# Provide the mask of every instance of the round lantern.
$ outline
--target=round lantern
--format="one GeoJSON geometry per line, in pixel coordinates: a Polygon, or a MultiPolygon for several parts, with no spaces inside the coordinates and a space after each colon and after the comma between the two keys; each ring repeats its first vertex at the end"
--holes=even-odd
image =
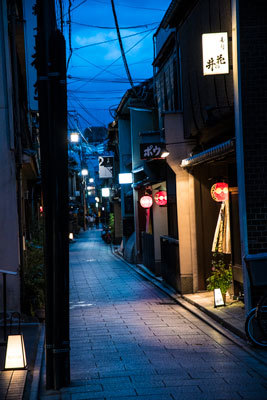
{"type": "Polygon", "coordinates": [[[149,196],[145,195],[140,198],[140,203],[141,207],[146,208],[150,208],[152,206],[153,202],[153,200],[151,196],[149,196]]]}
{"type": "Polygon", "coordinates": [[[167,192],[165,191],[159,191],[155,193],[154,198],[155,201],[157,205],[161,206],[165,206],[167,203],[167,192]]]}
{"type": "Polygon", "coordinates": [[[211,188],[211,195],[213,199],[214,200],[218,202],[223,202],[227,200],[228,200],[228,184],[223,182],[217,182],[219,183],[215,183],[211,188]]]}

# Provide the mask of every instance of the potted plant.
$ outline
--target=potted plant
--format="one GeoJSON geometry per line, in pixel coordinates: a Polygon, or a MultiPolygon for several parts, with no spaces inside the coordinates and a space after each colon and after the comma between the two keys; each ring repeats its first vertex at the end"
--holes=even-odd
{"type": "Polygon", "coordinates": [[[226,294],[232,283],[232,267],[230,261],[228,264],[225,260],[224,255],[219,253],[215,252],[212,259],[211,264],[212,265],[211,270],[211,275],[207,279],[207,291],[211,291],[215,289],[220,289],[223,297],[224,302],[225,304],[226,294]]]}

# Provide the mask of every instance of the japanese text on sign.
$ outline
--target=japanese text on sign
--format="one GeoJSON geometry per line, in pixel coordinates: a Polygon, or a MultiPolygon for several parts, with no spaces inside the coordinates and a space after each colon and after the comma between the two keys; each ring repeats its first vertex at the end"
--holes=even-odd
{"type": "Polygon", "coordinates": [[[202,34],[202,42],[203,64],[203,74],[206,75],[225,74],[229,73],[228,45],[228,41],[227,32],[218,33],[202,34]]]}
{"type": "Polygon", "coordinates": [[[144,144],[140,144],[140,158],[143,159],[152,159],[161,158],[161,156],[163,148],[163,143],[142,143],[144,144]]]}

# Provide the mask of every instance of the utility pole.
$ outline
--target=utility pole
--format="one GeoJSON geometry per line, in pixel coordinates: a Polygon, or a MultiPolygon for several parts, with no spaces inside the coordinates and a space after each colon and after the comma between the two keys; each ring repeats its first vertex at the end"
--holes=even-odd
{"type": "Polygon", "coordinates": [[[36,6],[37,22],[36,55],[38,99],[39,106],[40,122],[41,166],[43,196],[44,201],[45,235],[44,251],[45,261],[46,295],[46,385],[47,389],[58,389],[69,384],[70,380],[69,337],[69,260],[68,237],[68,162],[67,139],[67,109],[65,41],[61,32],[56,29],[56,22],[54,0],[37,0],[36,6]]]}

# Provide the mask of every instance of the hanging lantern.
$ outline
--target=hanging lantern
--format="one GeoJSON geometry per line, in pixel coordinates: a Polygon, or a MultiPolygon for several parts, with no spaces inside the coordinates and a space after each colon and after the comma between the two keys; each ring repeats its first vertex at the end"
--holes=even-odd
{"type": "Polygon", "coordinates": [[[151,196],[149,196],[145,195],[140,198],[140,203],[141,207],[146,208],[150,208],[152,206],[153,202],[153,200],[151,196]]]}
{"type": "Polygon", "coordinates": [[[217,202],[223,202],[227,200],[228,200],[228,184],[223,182],[217,182],[219,183],[215,183],[211,188],[211,195],[214,201],[215,200],[217,202]]]}
{"type": "Polygon", "coordinates": [[[165,191],[159,191],[155,193],[154,198],[155,201],[157,205],[161,206],[165,206],[167,203],[167,192],[165,191]]]}

